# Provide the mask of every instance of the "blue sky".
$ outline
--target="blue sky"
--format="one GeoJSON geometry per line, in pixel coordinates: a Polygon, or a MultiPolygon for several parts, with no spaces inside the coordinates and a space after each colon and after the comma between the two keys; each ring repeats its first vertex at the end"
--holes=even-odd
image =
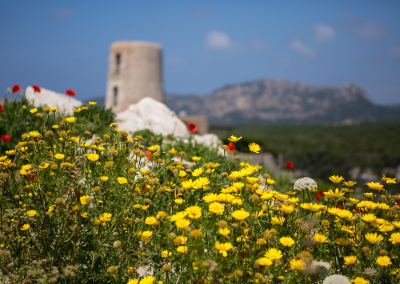
{"type": "Polygon", "coordinates": [[[105,94],[109,49],[112,41],[137,40],[160,43],[163,49],[164,92],[174,94],[205,94],[225,85],[270,78],[285,79],[317,86],[326,85],[341,87],[351,81],[364,88],[375,103],[384,104],[400,103],[400,1],[232,1],[53,1],[1,1],[0,6],[0,89],[2,94],[15,83],[24,87],[34,84],[63,93],[68,88],[74,89],[81,100],[105,94]]]}

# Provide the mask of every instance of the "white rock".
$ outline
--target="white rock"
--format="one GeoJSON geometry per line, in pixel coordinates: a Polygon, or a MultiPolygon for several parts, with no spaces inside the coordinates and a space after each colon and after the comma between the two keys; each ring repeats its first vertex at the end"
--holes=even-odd
{"type": "Polygon", "coordinates": [[[57,112],[61,112],[70,115],[74,114],[72,108],[79,108],[83,104],[81,101],[77,100],[72,97],[49,90],[41,88],[41,92],[34,92],[33,88],[30,86],[26,88],[25,97],[36,107],[43,107],[47,106],[50,107],[58,107],[57,112]]]}
{"type": "Polygon", "coordinates": [[[178,137],[186,138],[189,137],[189,132],[186,125],[179,119],[175,113],[162,103],[149,97],[145,97],[136,104],[131,104],[126,111],[117,114],[116,120],[119,121],[118,129],[128,131],[126,132],[132,133],[139,130],[148,129],[155,133],[164,135],[173,134],[178,137]]]}
{"type": "Polygon", "coordinates": [[[217,135],[213,134],[207,134],[203,135],[196,135],[194,136],[194,140],[198,143],[202,144],[206,146],[213,147],[218,147],[222,145],[222,141],[219,139],[217,135]]]}

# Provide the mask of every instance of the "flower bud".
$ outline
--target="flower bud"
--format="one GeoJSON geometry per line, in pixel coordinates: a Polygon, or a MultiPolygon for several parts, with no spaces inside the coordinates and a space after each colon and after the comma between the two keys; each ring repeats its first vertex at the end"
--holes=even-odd
{"type": "Polygon", "coordinates": [[[118,271],[118,267],[116,266],[111,266],[107,269],[110,274],[116,275],[118,271]]]}
{"type": "Polygon", "coordinates": [[[165,264],[165,266],[164,264],[162,268],[164,272],[169,272],[171,270],[171,266],[169,264],[165,264]]]}
{"type": "Polygon", "coordinates": [[[116,249],[119,249],[120,248],[122,244],[121,241],[118,240],[113,243],[113,247],[116,249]]]}

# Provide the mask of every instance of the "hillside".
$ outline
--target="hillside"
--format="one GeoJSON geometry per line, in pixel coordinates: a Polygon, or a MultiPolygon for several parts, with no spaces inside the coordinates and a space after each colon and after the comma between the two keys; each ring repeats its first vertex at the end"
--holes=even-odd
{"type": "Polygon", "coordinates": [[[366,92],[357,85],[350,83],[341,88],[336,88],[328,86],[315,87],[300,83],[295,83],[284,80],[267,79],[259,81],[226,86],[206,95],[192,95],[182,96],[166,95],[166,105],[176,112],[184,112],[188,115],[207,115],[211,123],[217,124],[224,123],[259,123],[263,122],[278,123],[325,123],[354,124],[366,122],[400,122],[400,105],[394,106],[382,106],[374,105],[366,92]]]}

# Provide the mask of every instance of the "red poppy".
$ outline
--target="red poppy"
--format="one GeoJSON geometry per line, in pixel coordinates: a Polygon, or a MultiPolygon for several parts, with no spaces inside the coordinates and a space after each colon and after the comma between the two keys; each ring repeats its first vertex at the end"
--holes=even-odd
{"type": "Polygon", "coordinates": [[[5,109],[0,103],[0,112],[4,111],[5,109]]]}
{"type": "Polygon", "coordinates": [[[287,168],[290,170],[293,168],[293,162],[290,161],[286,163],[285,166],[287,168]]]}
{"type": "Polygon", "coordinates": [[[149,161],[152,155],[152,152],[151,152],[147,150],[146,149],[145,153],[147,156],[146,160],[149,161]]]}
{"type": "Polygon", "coordinates": [[[188,126],[189,131],[192,133],[193,133],[197,132],[198,128],[197,127],[194,123],[189,123],[188,126]]]}
{"type": "Polygon", "coordinates": [[[228,153],[235,153],[236,151],[234,145],[234,144],[235,143],[231,142],[227,145],[228,147],[228,151],[227,149],[228,153]]]}
{"type": "Polygon", "coordinates": [[[40,93],[41,92],[41,88],[40,87],[36,85],[32,85],[32,87],[35,93],[38,92],[40,93]]]}
{"type": "Polygon", "coordinates": [[[1,135],[0,140],[6,143],[10,141],[11,140],[11,136],[7,135],[3,135],[5,134],[1,135]]]}
{"type": "Polygon", "coordinates": [[[34,178],[30,176],[28,177],[30,181],[34,181],[34,178]]]}
{"type": "Polygon", "coordinates": [[[12,89],[12,93],[16,93],[20,91],[21,90],[20,86],[15,84],[12,89]]]}
{"type": "Polygon", "coordinates": [[[324,197],[324,191],[320,190],[322,191],[319,191],[317,195],[316,194],[315,198],[318,203],[323,195],[324,197]]]}
{"type": "Polygon", "coordinates": [[[67,95],[72,96],[76,96],[76,92],[75,91],[71,89],[67,89],[65,92],[67,95]]]}
{"type": "Polygon", "coordinates": [[[340,205],[336,208],[343,210],[343,206],[341,205],[340,205]]]}

